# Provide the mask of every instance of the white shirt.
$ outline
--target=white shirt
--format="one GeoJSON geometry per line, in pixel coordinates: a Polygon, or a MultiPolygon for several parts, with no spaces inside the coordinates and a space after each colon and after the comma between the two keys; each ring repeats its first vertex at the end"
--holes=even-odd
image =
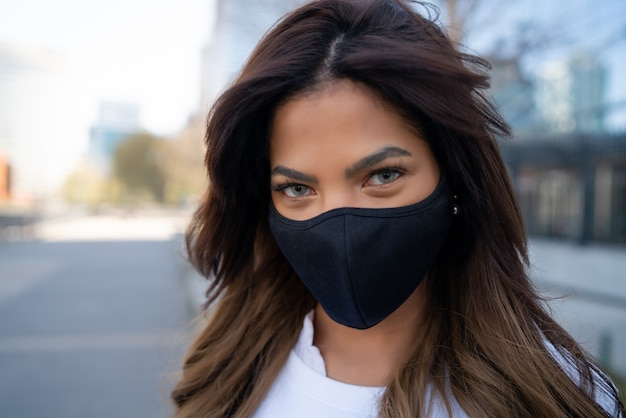
{"type": "MultiPolygon", "coordinates": [[[[305,319],[300,336],[285,365],[266,397],[254,415],[253,418],[308,418],[321,417],[344,418],[374,418],[378,416],[378,403],[385,390],[385,387],[371,387],[352,385],[334,380],[326,376],[324,361],[318,349],[313,344],[313,313],[311,312],[305,319]]],[[[449,417],[441,400],[434,399],[431,418],[449,417]]],[[[467,417],[458,405],[452,404],[453,417],[467,417]]]]}
{"type": "MultiPolygon", "coordinates": [[[[353,385],[334,380],[326,376],[324,361],[317,347],[313,346],[313,311],[305,317],[300,336],[285,365],[266,397],[252,418],[315,418],[319,417],[342,418],[374,418],[378,416],[378,403],[384,392],[385,387],[369,387],[353,385]]],[[[429,418],[449,418],[440,394],[431,392],[429,387],[426,402],[432,397],[432,407],[429,418]]],[[[547,346],[572,380],[578,384],[580,379],[574,366],[569,362],[546,340],[547,346]]],[[[611,412],[615,409],[615,401],[600,393],[596,393],[596,400],[606,411],[611,412]]],[[[453,418],[467,418],[466,414],[455,401],[453,397],[449,396],[453,418]]]]}

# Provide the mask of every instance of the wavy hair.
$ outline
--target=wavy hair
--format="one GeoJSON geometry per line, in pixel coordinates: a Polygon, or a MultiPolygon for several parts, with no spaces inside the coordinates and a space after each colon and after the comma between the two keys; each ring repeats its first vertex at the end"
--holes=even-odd
{"type": "Polygon", "coordinates": [[[479,57],[459,52],[430,16],[431,9],[423,5],[424,17],[412,4],[398,0],[320,0],[307,3],[282,19],[259,43],[236,80],[219,98],[209,114],[206,136],[209,186],[186,234],[189,261],[211,281],[207,293],[211,319],[192,345],[185,360],[182,377],[171,395],[177,406],[176,417],[251,417],[280,371],[300,331],[304,317],[317,303],[282,256],[269,231],[267,217],[270,195],[268,144],[276,109],[287,100],[335,80],[348,79],[368,87],[424,135],[462,208],[427,282],[428,318],[423,340],[416,341],[412,355],[390,381],[380,403],[380,417],[425,417],[429,409],[429,387],[439,392],[450,413],[454,401],[471,417],[601,417],[624,412],[617,390],[585,351],[551,318],[528,277],[527,241],[521,217],[495,138],[509,136],[509,128],[484,95],[489,86],[488,63],[479,57]],[[600,397],[612,400],[616,410],[605,411],[594,401],[600,397]]]}

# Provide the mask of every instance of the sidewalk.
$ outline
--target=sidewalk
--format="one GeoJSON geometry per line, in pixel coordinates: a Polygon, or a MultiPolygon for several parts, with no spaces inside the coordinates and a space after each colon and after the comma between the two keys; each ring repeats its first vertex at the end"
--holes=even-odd
{"type": "Polygon", "coordinates": [[[626,310],[626,247],[608,246],[594,244],[587,246],[582,246],[572,243],[539,239],[533,239],[530,243],[530,255],[533,268],[532,275],[540,286],[544,281],[549,287],[571,288],[581,294],[604,294],[610,299],[622,299],[624,303],[622,307],[626,310]]]}
{"type": "Polygon", "coordinates": [[[184,213],[168,212],[152,214],[139,212],[135,214],[115,215],[82,216],[70,219],[55,219],[42,221],[36,224],[34,232],[37,239],[48,242],[69,241],[107,241],[111,240],[120,241],[143,239],[141,240],[158,240],[169,239],[173,236],[183,232],[188,220],[188,215],[184,213]]]}
{"type": "Polygon", "coordinates": [[[549,303],[555,317],[566,330],[606,367],[626,377],[626,247],[598,245],[581,246],[574,243],[537,239],[533,239],[530,246],[531,250],[532,275],[539,291],[548,297],[556,298],[549,303]]]}

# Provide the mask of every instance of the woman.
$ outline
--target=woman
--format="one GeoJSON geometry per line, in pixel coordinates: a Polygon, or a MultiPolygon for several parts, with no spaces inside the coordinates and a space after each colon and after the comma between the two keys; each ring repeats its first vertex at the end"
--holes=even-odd
{"type": "Polygon", "coordinates": [[[206,138],[209,188],[187,234],[190,261],[207,277],[214,275],[208,292],[212,318],[194,342],[185,361],[183,376],[173,392],[178,417],[374,416],[389,417],[583,417],[620,416],[624,411],[616,389],[595,363],[547,313],[528,276],[527,244],[519,210],[494,138],[510,134],[507,126],[481,92],[489,85],[484,60],[458,52],[442,31],[401,0],[321,0],[306,4],[283,19],[261,41],[232,86],[219,99],[210,113],[206,138]]]}

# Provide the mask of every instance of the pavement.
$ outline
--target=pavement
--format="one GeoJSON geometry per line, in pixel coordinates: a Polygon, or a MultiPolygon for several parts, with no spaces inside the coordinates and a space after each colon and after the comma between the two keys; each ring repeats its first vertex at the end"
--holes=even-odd
{"type": "Polygon", "coordinates": [[[626,247],[595,244],[583,246],[573,243],[543,239],[532,239],[530,243],[532,269],[531,274],[540,293],[551,299],[548,304],[559,323],[580,343],[606,367],[622,376],[626,376],[626,247]]]}
{"type": "Polygon", "coordinates": [[[34,239],[0,243],[0,418],[48,417],[53,418],[170,417],[173,409],[168,397],[190,340],[190,311],[184,283],[188,271],[182,251],[182,229],[185,223],[185,215],[154,214],[149,216],[102,216],[50,221],[37,226],[34,239]]]}
{"type": "MultiPolygon", "coordinates": [[[[116,214],[52,220],[38,224],[28,239],[0,243],[0,408],[0,416],[10,418],[35,417],[168,417],[172,410],[168,397],[191,337],[190,320],[199,312],[204,299],[205,281],[185,263],[182,235],[190,213],[157,212],[137,214],[116,214]]],[[[531,243],[532,276],[541,293],[552,300],[548,303],[558,321],[595,356],[614,371],[626,377],[626,247],[593,245],[583,247],[565,242],[533,239],[531,243]]]]}

